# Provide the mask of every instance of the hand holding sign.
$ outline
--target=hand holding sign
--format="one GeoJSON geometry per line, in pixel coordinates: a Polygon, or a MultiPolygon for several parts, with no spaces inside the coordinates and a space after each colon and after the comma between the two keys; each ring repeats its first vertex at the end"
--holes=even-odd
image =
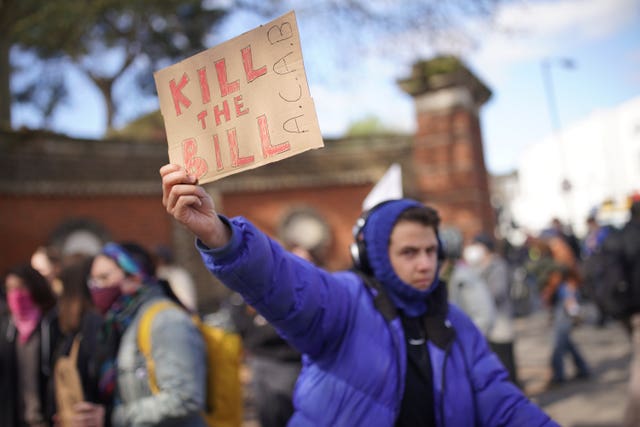
{"type": "Polygon", "coordinates": [[[158,71],[154,74],[167,134],[170,162],[181,165],[201,183],[213,181],[226,176],[286,158],[323,145],[314,105],[307,84],[295,15],[291,12],[282,17],[179,63],[158,71]]]}
{"type": "Polygon", "coordinates": [[[163,196],[162,202],[168,213],[185,226],[209,248],[223,247],[230,239],[230,231],[218,216],[212,198],[202,187],[197,185],[197,181],[195,177],[188,174],[181,165],[169,164],[164,166],[159,170],[162,178],[163,196]]]}

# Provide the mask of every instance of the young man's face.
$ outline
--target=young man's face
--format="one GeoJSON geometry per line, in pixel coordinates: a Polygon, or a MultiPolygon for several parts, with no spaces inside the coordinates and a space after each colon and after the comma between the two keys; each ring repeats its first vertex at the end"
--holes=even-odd
{"type": "Polygon", "coordinates": [[[437,269],[437,263],[438,241],[433,227],[423,225],[417,222],[409,221],[400,221],[394,227],[391,234],[389,248],[389,257],[393,268],[398,277],[407,284],[418,290],[427,290],[434,281],[437,269]]]}

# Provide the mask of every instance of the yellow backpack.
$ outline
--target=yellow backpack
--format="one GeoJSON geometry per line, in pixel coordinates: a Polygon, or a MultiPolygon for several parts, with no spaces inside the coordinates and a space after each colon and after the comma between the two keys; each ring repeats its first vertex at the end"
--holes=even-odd
{"type": "MultiPolygon", "coordinates": [[[[206,348],[207,373],[206,398],[206,408],[203,415],[208,426],[219,427],[241,427],[243,416],[243,403],[242,386],[240,378],[240,368],[242,353],[242,342],[240,336],[217,327],[203,323],[197,315],[193,315],[192,320],[202,334],[206,348]]],[[[146,361],[150,389],[155,395],[159,390],[155,375],[155,368],[151,350],[151,325],[156,314],[161,311],[173,307],[180,307],[175,303],[169,300],[163,300],[155,303],[148,308],[140,320],[137,337],[138,346],[146,361]]]]}

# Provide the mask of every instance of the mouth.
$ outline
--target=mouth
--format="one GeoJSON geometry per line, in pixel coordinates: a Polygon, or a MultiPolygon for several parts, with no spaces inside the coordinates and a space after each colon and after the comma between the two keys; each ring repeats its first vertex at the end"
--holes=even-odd
{"type": "Polygon", "coordinates": [[[414,281],[413,284],[414,287],[420,290],[424,290],[428,289],[431,284],[432,280],[426,279],[421,279],[414,281]]]}

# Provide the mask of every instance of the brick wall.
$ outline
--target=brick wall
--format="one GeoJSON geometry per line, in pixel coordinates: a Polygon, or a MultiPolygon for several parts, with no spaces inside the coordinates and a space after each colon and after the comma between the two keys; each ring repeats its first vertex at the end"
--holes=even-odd
{"type": "Polygon", "coordinates": [[[334,269],[350,268],[351,262],[348,248],[352,240],[352,228],[361,211],[361,203],[371,189],[372,185],[352,185],[348,186],[331,186],[320,188],[282,190],[266,192],[246,192],[224,195],[222,202],[222,209],[225,215],[231,216],[240,215],[247,217],[261,229],[276,238],[280,222],[296,207],[310,207],[317,211],[329,225],[332,234],[331,239],[331,244],[328,251],[327,268],[334,269]]]}
{"type": "Polygon", "coordinates": [[[54,232],[67,221],[75,219],[87,219],[103,226],[111,239],[116,241],[125,240],[134,240],[150,248],[158,244],[171,245],[171,221],[162,206],[160,196],[106,196],[102,197],[34,196],[23,197],[2,195],[0,199],[0,233],[2,244],[0,248],[0,271],[4,272],[8,267],[21,262],[28,262],[33,251],[40,245],[48,244],[54,232]]]}

